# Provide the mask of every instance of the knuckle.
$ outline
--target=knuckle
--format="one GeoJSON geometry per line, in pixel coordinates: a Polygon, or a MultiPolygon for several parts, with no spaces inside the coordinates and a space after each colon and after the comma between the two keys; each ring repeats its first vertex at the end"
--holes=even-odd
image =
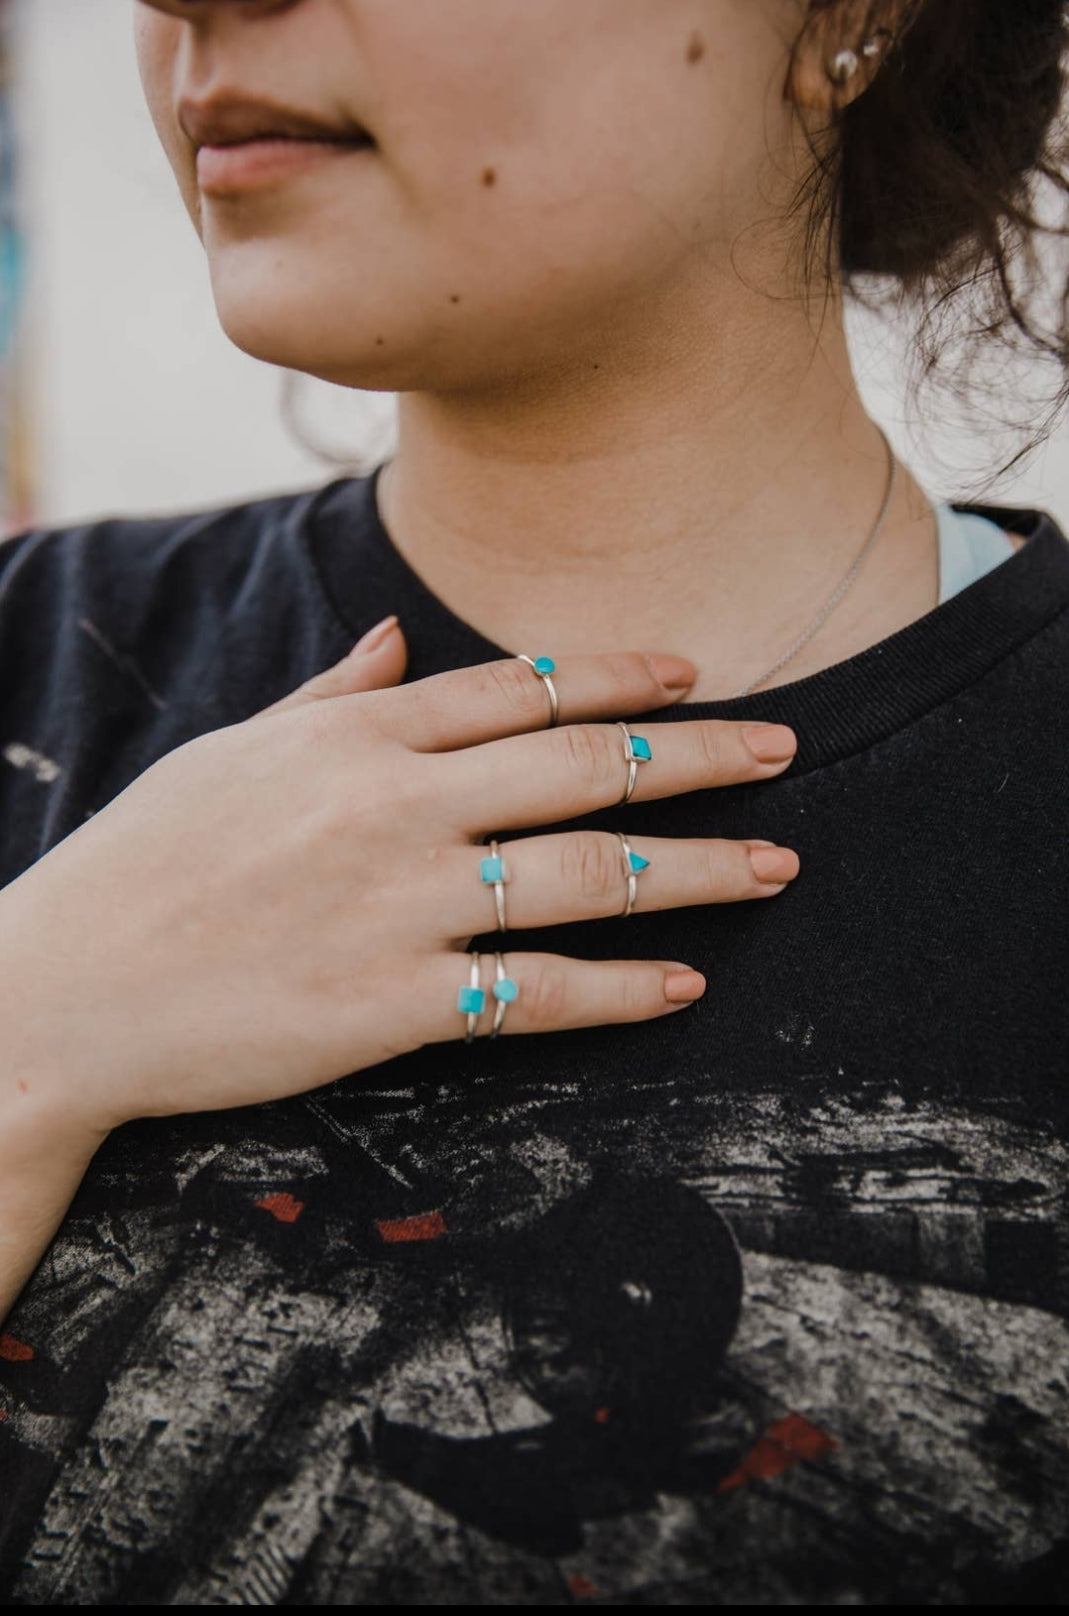
{"type": "MultiPolygon", "coordinates": [[[[697,871],[705,891],[713,894],[723,887],[729,862],[734,864],[734,857],[730,853],[725,857],[726,850],[723,844],[715,841],[700,848],[697,853],[697,871]]],[[[746,867],[748,873],[749,868],[747,860],[746,867]]]]}
{"type": "Polygon", "coordinates": [[[534,1029],[547,1029],[555,1027],[563,1020],[568,994],[566,971],[563,965],[547,961],[536,969],[529,980],[524,981],[522,995],[527,1020],[534,1029]]]}
{"type": "Polygon", "coordinates": [[[714,774],[719,774],[725,769],[727,761],[727,748],[725,744],[725,732],[722,724],[715,720],[699,723],[696,733],[696,743],[703,768],[714,774]]]}
{"type": "Polygon", "coordinates": [[[617,652],[605,654],[604,662],[615,683],[621,688],[622,693],[640,695],[652,692],[660,693],[660,687],[644,657],[638,652],[617,652]]]}
{"type": "Polygon", "coordinates": [[[653,1010],[653,996],[651,992],[649,976],[645,971],[630,969],[624,973],[620,989],[620,1019],[630,1021],[648,1019],[653,1010]]]}
{"type": "Polygon", "coordinates": [[[540,687],[540,682],[528,665],[517,658],[485,664],[479,673],[490,695],[503,698],[508,709],[528,721],[536,714],[543,715],[546,709],[545,697],[540,687]]]}
{"type": "Polygon", "coordinates": [[[591,831],[573,833],[566,839],[562,854],[562,871],[568,892],[577,892],[586,903],[600,910],[610,901],[618,898],[621,881],[620,850],[618,842],[604,833],[591,831]]]}
{"type": "Polygon", "coordinates": [[[605,726],[571,725],[558,732],[558,744],[563,751],[566,764],[581,786],[594,790],[602,789],[614,773],[618,732],[605,726]]]}

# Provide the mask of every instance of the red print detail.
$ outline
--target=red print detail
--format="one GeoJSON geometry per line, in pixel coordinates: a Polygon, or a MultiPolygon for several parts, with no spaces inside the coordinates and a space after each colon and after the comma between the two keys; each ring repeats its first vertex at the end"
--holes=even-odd
{"type": "Polygon", "coordinates": [[[434,1211],[403,1218],[388,1220],[377,1220],[375,1225],[383,1241],[389,1243],[415,1242],[438,1239],[447,1233],[447,1227],[440,1212],[434,1211]]]}
{"type": "Polygon", "coordinates": [[[35,1356],[35,1350],[31,1346],[18,1340],[13,1335],[0,1333],[0,1359],[15,1362],[23,1362],[32,1360],[35,1356]]]}
{"type": "Polygon", "coordinates": [[[0,1408],[0,1422],[5,1421],[8,1417],[8,1412],[6,1408],[0,1408]]]}
{"type": "Polygon", "coordinates": [[[585,1575],[577,1574],[569,1578],[568,1585],[570,1591],[576,1598],[591,1598],[596,1596],[597,1592],[595,1584],[585,1575]]]}
{"type": "Polygon", "coordinates": [[[798,1413],[792,1413],[768,1427],[738,1467],[719,1483],[719,1492],[733,1490],[755,1479],[767,1479],[777,1476],[803,1462],[821,1459],[836,1449],[838,1443],[798,1413]]]}
{"type": "Polygon", "coordinates": [[[597,1408],[594,1414],[595,1421],[600,1425],[607,1425],[611,1416],[611,1408],[607,1406],[597,1408]]]}
{"type": "Polygon", "coordinates": [[[305,1203],[296,1199],[287,1191],[262,1198],[255,1203],[256,1207],[267,1211],[279,1222],[292,1224],[297,1220],[304,1209],[305,1203]]]}

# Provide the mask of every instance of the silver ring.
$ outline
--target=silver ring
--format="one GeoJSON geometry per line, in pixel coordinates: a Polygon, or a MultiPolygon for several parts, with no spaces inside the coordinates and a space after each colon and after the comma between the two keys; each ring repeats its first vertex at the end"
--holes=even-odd
{"type": "Polygon", "coordinates": [[[510,875],[496,840],[489,839],[490,854],[480,859],[480,879],[485,884],[493,886],[498,931],[503,932],[507,929],[505,910],[505,883],[510,879],[510,875]]]}
{"type": "Polygon", "coordinates": [[[632,735],[626,722],[618,721],[618,726],[622,730],[624,737],[624,757],[628,767],[628,779],[626,789],[620,802],[624,803],[630,800],[636,783],[638,763],[652,760],[652,751],[648,740],[645,736],[632,735]]]}
{"type": "Polygon", "coordinates": [[[457,1010],[466,1015],[466,1031],[465,1042],[470,1044],[475,1038],[480,1015],[485,1007],[486,995],[480,984],[480,960],[477,952],[471,951],[470,958],[469,984],[463,986],[458,990],[457,1001],[457,1010]]]}
{"type": "Polygon", "coordinates": [[[495,956],[495,980],[491,989],[496,1002],[495,1014],[490,1036],[495,1038],[500,1031],[508,1005],[516,1000],[519,994],[518,984],[507,973],[502,955],[499,951],[495,956]]]}
{"type": "Polygon", "coordinates": [[[632,913],[637,895],[637,875],[649,866],[649,860],[634,852],[628,838],[622,831],[614,832],[620,840],[627,886],[627,897],[622,916],[627,917],[632,913]]]}
{"type": "Polygon", "coordinates": [[[559,705],[557,692],[552,676],[555,671],[555,663],[552,658],[544,657],[532,658],[525,654],[519,654],[519,659],[528,663],[543,682],[548,696],[550,707],[550,718],[548,727],[556,727],[559,719],[559,705]]]}

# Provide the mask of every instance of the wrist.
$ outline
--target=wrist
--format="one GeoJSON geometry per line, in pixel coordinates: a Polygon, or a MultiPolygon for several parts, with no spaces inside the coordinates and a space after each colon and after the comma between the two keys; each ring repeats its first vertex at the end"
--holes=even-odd
{"type": "Polygon", "coordinates": [[[33,924],[32,904],[20,903],[22,880],[0,893],[0,1138],[33,1155],[40,1146],[47,1155],[47,1140],[65,1157],[91,1156],[118,1119],[107,1117],[86,1071],[85,1057],[93,1042],[86,1027],[79,1028],[75,994],[64,980],[64,969],[33,924]]]}

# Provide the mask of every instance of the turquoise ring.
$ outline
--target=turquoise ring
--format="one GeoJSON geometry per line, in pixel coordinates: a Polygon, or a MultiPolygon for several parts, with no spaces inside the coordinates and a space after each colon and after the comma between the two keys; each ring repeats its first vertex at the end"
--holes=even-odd
{"type": "Polygon", "coordinates": [[[480,984],[480,962],[478,953],[473,951],[470,955],[470,965],[469,984],[461,987],[458,991],[457,1000],[457,1010],[466,1016],[466,1030],[465,1043],[471,1043],[475,1037],[479,1018],[486,1005],[486,994],[480,984]]]}
{"type": "Polygon", "coordinates": [[[617,830],[616,834],[620,840],[627,886],[627,896],[622,916],[627,917],[632,913],[637,895],[637,875],[648,867],[651,861],[634,852],[628,839],[624,833],[617,830]]]}
{"type": "Polygon", "coordinates": [[[541,679],[545,687],[550,705],[550,718],[548,728],[557,726],[559,718],[559,703],[556,689],[552,676],[556,669],[555,661],[546,655],[533,658],[521,653],[518,659],[527,663],[541,679]]]}
{"type": "Polygon", "coordinates": [[[480,880],[485,884],[493,886],[498,931],[503,932],[507,929],[505,910],[505,884],[510,878],[509,873],[496,840],[489,839],[490,856],[481,857],[479,866],[480,880]]]}
{"type": "Polygon", "coordinates": [[[495,953],[495,980],[492,987],[493,996],[496,1002],[495,1014],[490,1036],[495,1038],[500,1031],[508,1005],[519,997],[519,985],[507,974],[501,953],[495,953]]]}
{"type": "Polygon", "coordinates": [[[652,760],[652,751],[647,737],[631,734],[629,727],[624,721],[617,721],[624,736],[624,757],[628,767],[628,781],[621,803],[629,801],[631,797],[636,783],[638,763],[652,760]]]}

